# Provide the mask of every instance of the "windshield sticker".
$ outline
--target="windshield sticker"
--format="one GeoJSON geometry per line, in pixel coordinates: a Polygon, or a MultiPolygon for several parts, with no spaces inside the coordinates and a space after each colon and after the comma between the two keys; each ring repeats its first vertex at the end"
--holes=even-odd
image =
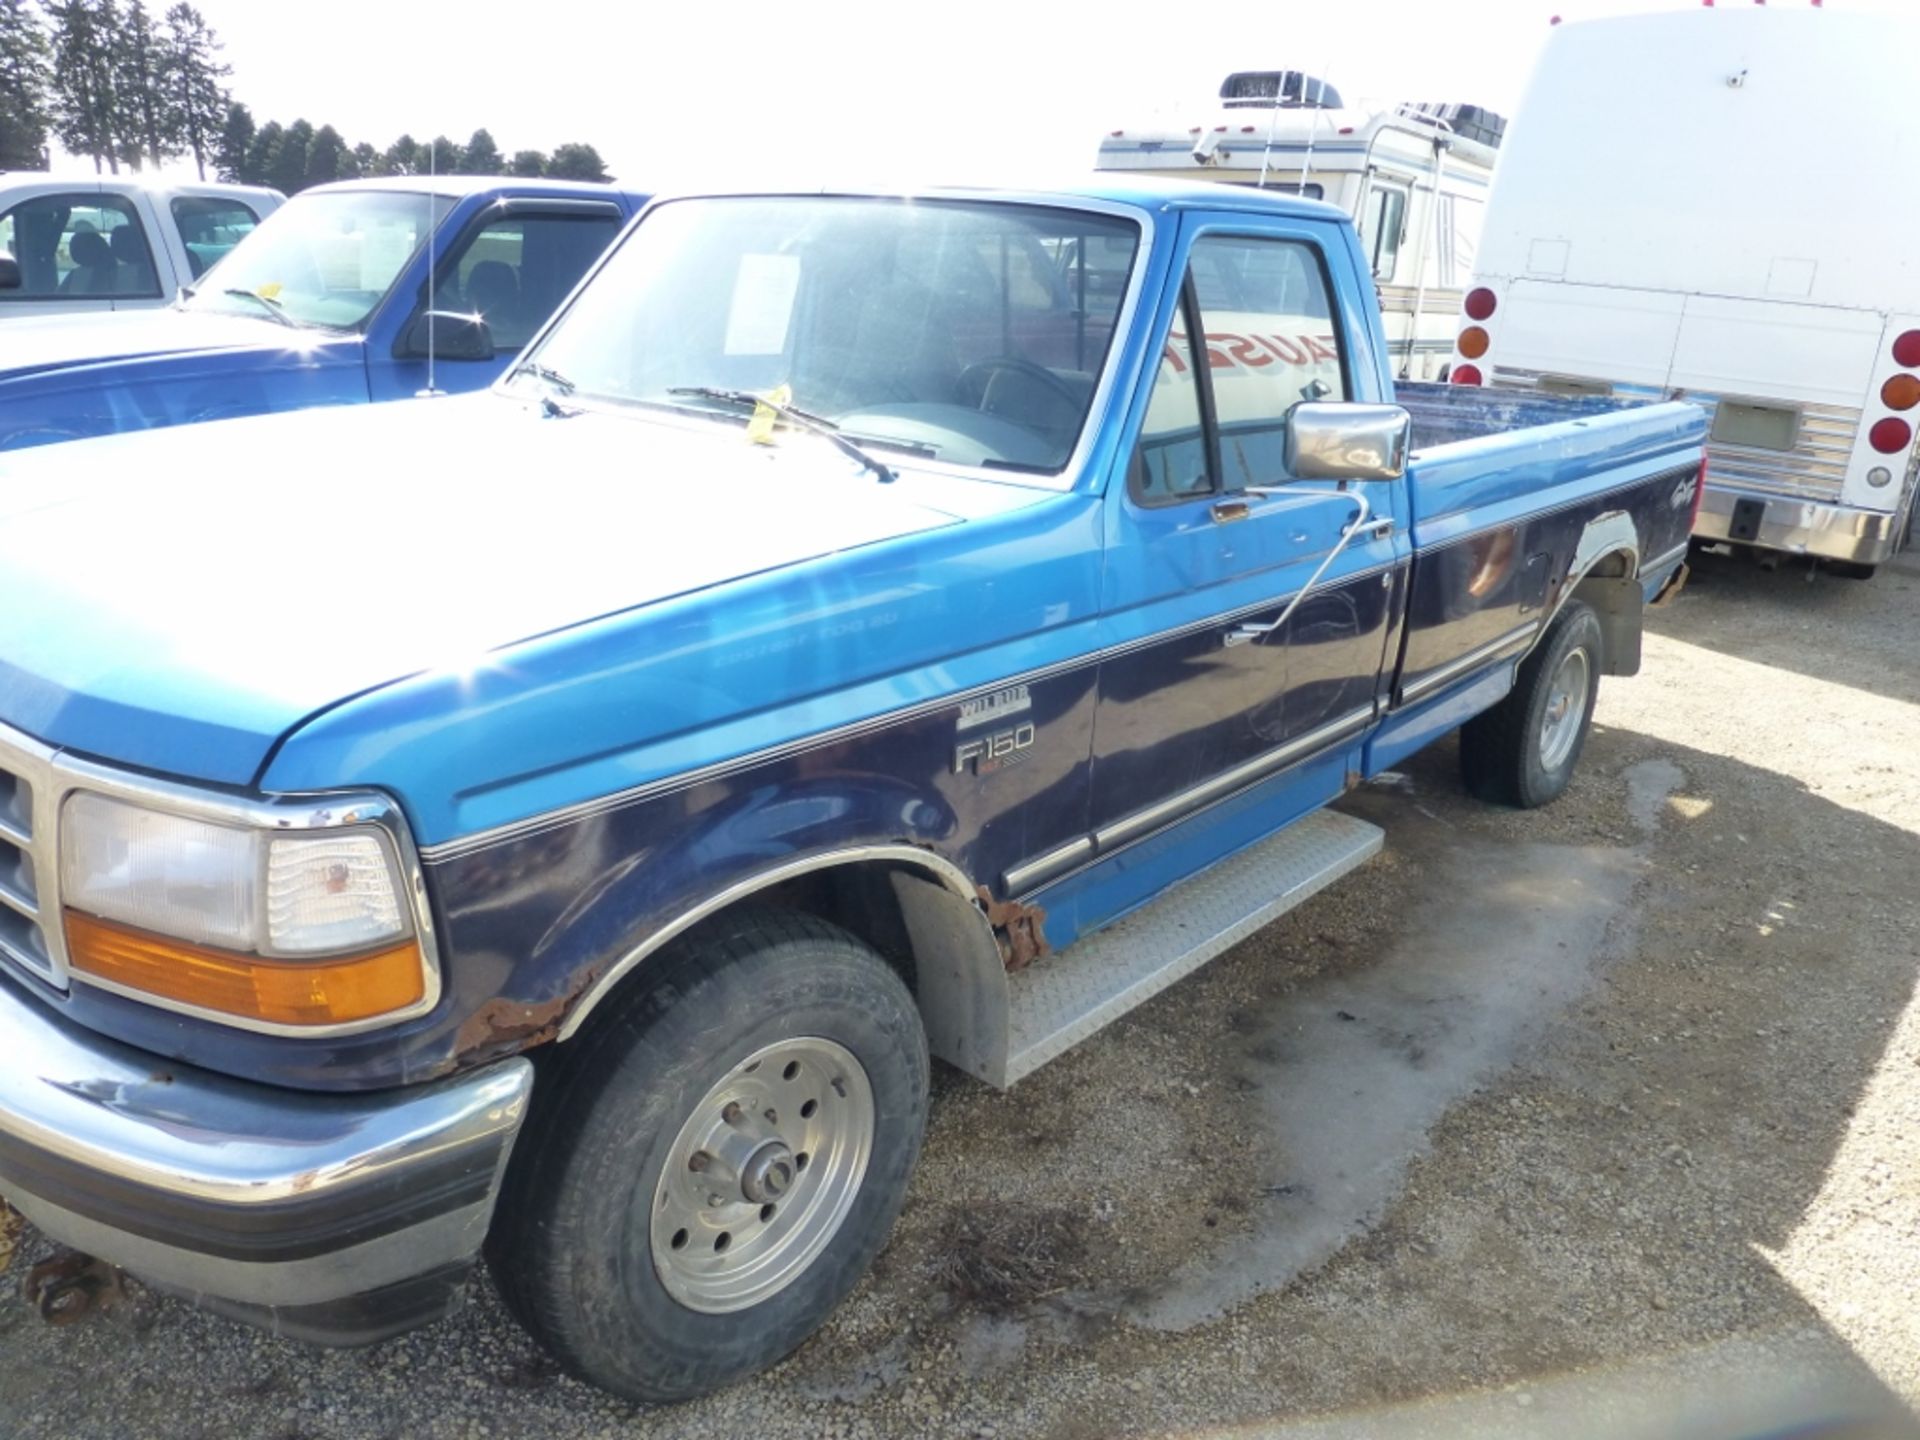
{"type": "Polygon", "coordinates": [[[725,340],[726,355],[776,355],[784,352],[800,277],[799,255],[750,253],[741,255],[731,303],[725,340]]]}

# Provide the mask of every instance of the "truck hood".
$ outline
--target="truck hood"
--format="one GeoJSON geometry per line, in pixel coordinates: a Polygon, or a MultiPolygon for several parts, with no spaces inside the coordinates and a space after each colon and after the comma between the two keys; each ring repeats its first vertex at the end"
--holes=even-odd
{"type": "Polygon", "coordinates": [[[156,356],[236,349],[279,354],[325,337],[327,332],[293,330],[263,318],[165,309],[8,320],[0,330],[0,395],[18,381],[87,366],[149,359],[156,356]]]}
{"type": "Polygon", "coordinates": [[[486,395],[225,421],[0,455],[0,719],[45,741],[109,761],[230,785],[250,783],[280,737],[315,712],[409,674],[464,665],[514,642],[767,570],[957,522],[954,514],[912,497],[913,484],[882,485],[818,440],[783,437],[777,448],[749,445],[739,425],[679,426],[590,413],[552,419],[505,397],[486,395]]]}

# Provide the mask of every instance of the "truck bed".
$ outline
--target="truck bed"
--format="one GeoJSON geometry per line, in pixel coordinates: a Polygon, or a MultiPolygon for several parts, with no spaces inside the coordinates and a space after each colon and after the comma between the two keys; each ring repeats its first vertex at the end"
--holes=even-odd
{"type": "Polygon", "coordinates": [[[1395,386],[1397,402],[1410,412],[1413,422],[1413,449],[1417,453],[1461,441],[1645,407],[1659,402],[1604,396],[1562,396],[1436,383],[1402,382],[1395,386]]]}

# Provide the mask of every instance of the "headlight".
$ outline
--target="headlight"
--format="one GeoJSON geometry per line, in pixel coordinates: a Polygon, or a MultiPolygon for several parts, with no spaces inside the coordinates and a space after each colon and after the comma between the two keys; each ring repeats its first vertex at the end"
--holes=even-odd
{"type": "Polygon", "coordinates": [[[276,1028],[339,1027],[409,1011],[429,1000],[429,968],[416,934],[410,895],[391,834],[379,826],[353,825],[290,832],[169,812],[79,789],[67,798],[61,816],[61,897],[65,908],[69,964],[80,978],[124,993],[276,1028]]]}

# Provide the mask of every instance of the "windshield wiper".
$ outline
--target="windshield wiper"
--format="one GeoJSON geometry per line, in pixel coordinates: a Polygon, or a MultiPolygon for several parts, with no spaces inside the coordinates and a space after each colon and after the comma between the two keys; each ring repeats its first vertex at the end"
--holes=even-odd
{"type": "Polygon", "coordinates": [[[549,366],[529,361],[515,368],[510,378],[516,378],[523,374],[529,374],[544,382],[551,388],[564,395],[572,395],[576,389],[576,384],[563,374],[549,366]]]}
{"type": "Polygon", "coordinates": [[[795,407],[775,402],[746,391],[701,386],[671,387],[667,393],[671,395],[697,397],[748,407],[764,406],[793,425],[823,437],[852,459],[873,473],[881,483],[893,483],[897,476],[891,469],[842,433],[834,422],[795,407]]]}
{"type": "Polygon", "coordinates": [[[284,308],[280,303],[256,291],[237,287],[222,290],[222,295],[250,300],[262,306],[273,319],[282,324],[291,328],[298,328],[297,323],[284,313],[284,308]]]}

